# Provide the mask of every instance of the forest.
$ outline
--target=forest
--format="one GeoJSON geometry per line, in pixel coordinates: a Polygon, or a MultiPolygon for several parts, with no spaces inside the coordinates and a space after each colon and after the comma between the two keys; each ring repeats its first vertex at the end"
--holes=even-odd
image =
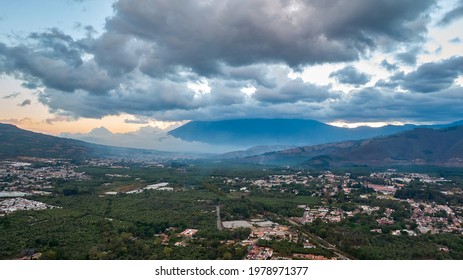
{"type": "MultiPolygon", "coordinates": [[[[36,211],[18,211],[0,216],[0,259],[18,259],[39,253],[41,259],[244,259],[249,248],[241,242],[247,239],[251,232],[249,228],[226,230],[217,228],[216,206],[220,206],[221,221],[262,219],[286,226],[298,232],[299,238],[294,242],[277,239],[260,240],[254,245],[271,248],[280,257],[289,257],[293,254],[313,254],[331,258],[335,255],[332,250],[318,242],[313,236],[321,238],[353,259],[463,259],[463,235],[453,233],[423,234],[411,237],[405,232],[416,229],[417,225],[410,221],[412,209],[400,199],[415,199],[424,203],[448,203],[461,206],[461,195],[450,196],[443,194],[442,190],[459,190],[459,180],[442,186],[425,186],[412,181],[407,187],[397,191],[393,199],[377,199],[374,191],[366,186],[363,172],[354,172],[346,177],[341,169],[337,173],[341,181],[326,185],[325,171],[249,168],[245,166],[193,165],[173,163],[165,168],[127,162],[118,167],[80,166],[75,171],[83,172],[92,179],[82,181],[61,179],[54,180],[52,194],[47,196],[32,196],[27,199],[39,201],[56,207],[52,209],[36,211]],[[310,223],[296,225],[293,219],[303,217],[305,209],[323,208],[353,212],[362,205],[379,209],[369,214],[360,212],[344,218],[339,222],[328,222],[319,218],[310,223]],[[313,179],[306,183],[281,183],[268,188],[257,187],[250,182],[271,177],[289,178],[300,176],[313,179]],[[168,182],[173,191],[142,191],[136,194],[126,193],[159,182],[168,182]],[[391,224],[378,225],[378,219],[384,217],[386,210],[391,212],[390,216],[391,224]],[[194,238],[182,236],[182,232],[187,229],[198,229],[194,238]],[[343,180],[348,180],[352,191],[347,195],[341,187],[343,180]],[[317,246],[311,249],[304,248],[303,243],[309,240],[317,246]],[[391,235],[395,230],[403,233],[398,235],[391,235]],[[107,191],[119,194],[108,195],[107,191]],[[381,233],[371,231],[381,229],[381,233]]],[[[453,178],[459,178],[459,174],[452,173],[453,178]]]]}

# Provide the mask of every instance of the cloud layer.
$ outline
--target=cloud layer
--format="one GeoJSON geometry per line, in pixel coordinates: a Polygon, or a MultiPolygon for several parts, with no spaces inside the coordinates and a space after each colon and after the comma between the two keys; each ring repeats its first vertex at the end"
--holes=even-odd
{"type": "Polygon", "coordinates": [[[188,152],[219,153],[223,153],[232,150],[243,148],[238,146],[228,146],[212,145],[204,143],[183,141],[179,139],[169,135],[164,131],[155,127],[145,126],[136,131],[127,133],[113,133],[103,127],[96,128],[87,133],[75,133],[77,134],[65,133],[61,134],[62,137],[67,137],[71,138],[99,144],[142,149],[151,149],[174,152],[188,152]]]}
{"type": "MultiPolygon", "coordinates": [[[[425,42],[431,13],[436,6],[436,1],[430,0],[371,0],[331,1],[274,0],[236,1],[202,0],[198,1],[174,0],[119,0],[114,5],[114,15],[107,19],[104,33],[97,36],[91,27],[85,38],[73,38],[57,28],[33,33],[14,44],[0,43],[0,73],[14,76],[24,81],[23,87],[43,89],[39,95],[39,101],[48,106],[51,112],[61,116],[98,118],[125,113],[136,115],[140,118],[155,118],[161,120],[189,120],[255,117],[299,117],[330,121],[339,119],[368,121],[444,119],[454,119],[463,106],[457,99],[462,88],[454,83],[462,73],[462,56],[415,66],[417,54],[423,50],[419,46],[425,42]],[[364,87],[373,78],[371,74],[360,70],[353,65],[374,52],[389,56],[413,69],[406,73],[398,71],[399,67],[393,60],[385,59],[377,67],[389,72],[391,76],[376,83],[376,88],[364,87]],[[343,66],[329,75],[333,84],[323,85],[305,82],[294,75],[312,65],[336,63],[343,66]],[[349,85],[356,89],[349,92],[336,91],[334,83],[349,85]],[[446,113],[436,112],[436,104],[446,107],[446,113]]],[[[440,25],[448,25],[460,17],[459,6],[441,18],[440,25]]]]}

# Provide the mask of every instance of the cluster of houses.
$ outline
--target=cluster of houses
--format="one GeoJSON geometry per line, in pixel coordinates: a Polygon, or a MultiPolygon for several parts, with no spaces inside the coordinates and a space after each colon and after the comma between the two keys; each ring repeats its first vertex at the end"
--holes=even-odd
{"type": "Polygon", "coordinates": [[[30,163],[22,162],[4,161],[0,163],[0,197],[16,197],[30,195],[45,195],[50,194],[49,190],[53,188],[52,181],[57,179],[66,180],[81,180],[81,181],[90,179],[89,176],[84,173],[74,171],[77,167],[66,162],[58,164],[48,164],[44,166],[35,167],[30,163]]]}
{"type": "Polygon", "coordinates": [[[17,211],[36,210],[42,210],[56,208],[55,206],[52,206],[38,201],[30,200],[22,198],[10,198],[12,199],[8,199],[2,200],[0,202],[0,215],[3,215],[17,211]]]}
{"type": "Polygon", "coordinates": [[[305,185],[309,183],[313,178],[313,177],[309,175],[305,175],[301,172],[299,172],[295,174],[273,175],[268,176],[268,178],[264,179],[253,180],[252,183],[253,185],[264,188],[269,188],[277,186],[280,186],[284,184],[300,184],[305,185]]]}
{"type": "Polygon", "coordinates": [[[311,208],[304,205],[300,205],[297,207],[305,209],[302,218],[293,218],[293,220],[302,224],[311,223],[316,219],[320,219],[325,222],[335,223],[340,222],[343,217],[344,213],[341,209],[336,208],[322,207],[311,208]]]}
{"type": "Polygon", "coordinates": [[[241,220],[231,221],[226,221],[222,222],[224,229],[233,230],[239,228],[248,228],[252,230],[247,239],[241,241],[239,244],[248,248],[248,252],[244,259],[251,260],[285,259],[327,259],[324,257],[319,255],[309,254],[295,254],[283,257],[276,253],[272,248],[258,245],[260,240],[264,240],[268,241],[273,240],[284,240],[290,242],[298,243],[299,241],[303,242],[303,247],[309,249],[317,247],[306,240],[299,240],[300,236],[298,231],[288,226],[283,225],[264,219],[252,219],[248,221],[241,220]]]}
{"type": "Polygon", "coordinates": [[[267,260],[272,258],[273,254],[273,249],[267,247],[253,246],[248,252],[248,253],[245,258],[247,260],[267,260]]]}
{"type": "Polygon", "coordinates": [[[416,173],[397,173],[397,171],[393,169],[389,169],[388,171],[384,172],[374,172],[370,174],[370,178],[380,178],[385,180],[388,184],[396,186],[401,187],[405,186],[404,183],[410,183],[413,179],[424,183],[431,183],[433,184],[438,183],[449,182],[450,181],[443,178],[435,178],[430,176],[426,174],[416,173]]]}
{"type": "Polygon", "coordinates": [[[247,189],[250,187],[266,190],[273,190],[279,187],[283,192],[285,186],[296,184],[302,186],[316,185],[321,187],[320,191],[313,194],[318,196],[327,195],[335,195],[342,190],[347,194],[352,191],[352,186],[360,183],[372,189],[379,194],[386,195],[394,195],[397,190],[405,186],[413,180],[417,180],[426,184],[436,184],[450,181],[443,178],[435,178],[426,174],[414,173],[399,173],[392,169],[385,172],[374,172],[367,176],[361,176],[355,179],[352,178],[350,173],[339,175],[334,174],[329,171],[326,171],[319,175],[313,176],[307,172],[297,171],[293,174],[268,175],[263,178],[256,179],[236,178],[224,178],[223,183],[228,186],[239,186],[247,189]],[[380,179],[384,183],[371,183],[376,179],[380,179]]]}
{"type": "Polygon", "coordinates": [[[421,234],[430,233],[437,233],[441,232],[452,233],[463,233],[463,227],[462,229],[463,220],[460,216],[459,218],[450,207],[446,205],[439,205],[433,202],[433,203],[416,202],[410,199],[406,201],[412,206],[412,215],[411,220],[417,224],[417,229],[421,234]]]}
{"type": "MultiPolygon", "coordinates": [[[[414,173],[400,173],[393,169],[389,169],[385,172],[374,172],[367,176],[361,176],[354,179],[349,173],[337,175],[327,171],[319,175],[315,176],[299,171],[293,174],[271,175],[258,179],[232,178],[225,178],[224,184],[235,185],[252,187],[265,190],[277,190],[284,191],[287,186],[294,184],[304,186],[317,185],[317,189],[312,189],[314,196],[331,197],[338,195],[341,191],[348,195],[359,185],[370,188],[374,193],[360,195],[361,198],[389,199],[400,201],[405,205],[409,204],[413,215],[408,221],[418,226],[407,234],[411,235],[429,233],[449,232],[456,233],[463,233],[462,226],[462,218],[455,214],[455,206],[439,205],[432,203],[416,202],[410,199],[404,200],[393,198],[396,191],[406,186],[413,181],[418,181],[425,184],[439,184],[451,182],[443,178],[435,178],[426,174],[414,173]]],[[[305,210],[302,217],[291,218],[295,221],[302,224],[311,223],[316,219],[320,219],[325,222],[334,223],[339,222],[345,217],[351,217],[358,213],[380,216],[375,219],[378,225],[394,225],[394,220],[391,216],[393,209],[387,208],[379,213],[379,207],[363,205],[352,211],[344,211],[338,208],[323,206],[310,208],[303,205],[298,205],[305,210]]],[[[444,195],[453,195],[453,191],[444,191],[444,195]]],[[[381,232],[379,227],[371,231],[381,232]]],[[[391,234],[397,234],[394,230],[391,234]]]]}
{"type": "MultiPolygon", "coordinates": [[[[391,234],[395,235],[406,234],[410,236],[415,236],[419,234],[434,233],[456,233],[463,234],[463,219],[455,214],[452,208],[447,205],[440,205],[435,203],[417,202],[411,199],[405,200],[390,198],[399,201],[410,204],[412,214],[408,222],[416,224],[416,229],[412,230],[405,229],[392,231],[391,234]]],[[[306,210],[301,218],[295,217],[291,220],[302,224],[311,223],[317,218],[324,222],[331,223],[339,222],[345,217],[351,217],[357,214],[363,214],[381,216],[376,219],[377,225],[394,225],[395,223],[391,215],[396,210],[389,208],[383,208],[379,214],[380,206],[375,206],[361,205],[353,211],[344,211],[338,208],[321,207],[311,208],[302,205],[297,206],[306,210]]],[[[370,232],[382,233],[381,228],[374,228],[370,232]]]]}

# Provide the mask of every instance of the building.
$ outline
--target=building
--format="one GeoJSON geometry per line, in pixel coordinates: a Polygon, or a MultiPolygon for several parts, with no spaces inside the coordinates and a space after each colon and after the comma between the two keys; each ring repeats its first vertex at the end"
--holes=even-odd
{"type": "Polygon", "coordinates": [[[242,220],[238,220],[234,221],[228,221],[222,222],[223,227],[227,229],[247,228],[252,228],[252,226],[249,222],[242,220]]]}

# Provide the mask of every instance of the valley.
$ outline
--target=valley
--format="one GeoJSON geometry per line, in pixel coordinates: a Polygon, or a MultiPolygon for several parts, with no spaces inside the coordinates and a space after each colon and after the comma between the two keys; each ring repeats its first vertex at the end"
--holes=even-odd
{"type": "Polygon", "coordinates": [[[0,126],[0,136],[4,144],[0,150],[0,259],[189,259],[240,259],[257,260],[302,259],[314,260],[335,259],[463,259],[463,172],[461,168],[463,130],[461,126],[438,128],[417,128],[388,136],[300,147],[262,146],[239,152],[212,154],[173,153],[105,146],[29,132],[10,126],[0,126]],[[273,147],[283,150],[265,152],[273,147]]]}
{"type": "Polygon", "coordinates": [[[371,170],[363,168],[323,170],[315,169],[268,167],[192,161],[140,161],[93,159],[78,165],[57,165],[52,161],[45,163],[37,159],[20,162],[3,162],[0,171],[2,193],[21,192],[23,198],[7,197],[0,198],[0,258],[9,259],[248,259],[463,259],[463,184],[461,169],[436,167],[424,172],[388,168],[371,170]],[[31,177],[43,175],[44,181],[31,182],[31,177]],[[39,189],[39,185],[46,186],[46,192],[39,189]],[[220,221],[216,216],[220,208],[220,221]]]}

